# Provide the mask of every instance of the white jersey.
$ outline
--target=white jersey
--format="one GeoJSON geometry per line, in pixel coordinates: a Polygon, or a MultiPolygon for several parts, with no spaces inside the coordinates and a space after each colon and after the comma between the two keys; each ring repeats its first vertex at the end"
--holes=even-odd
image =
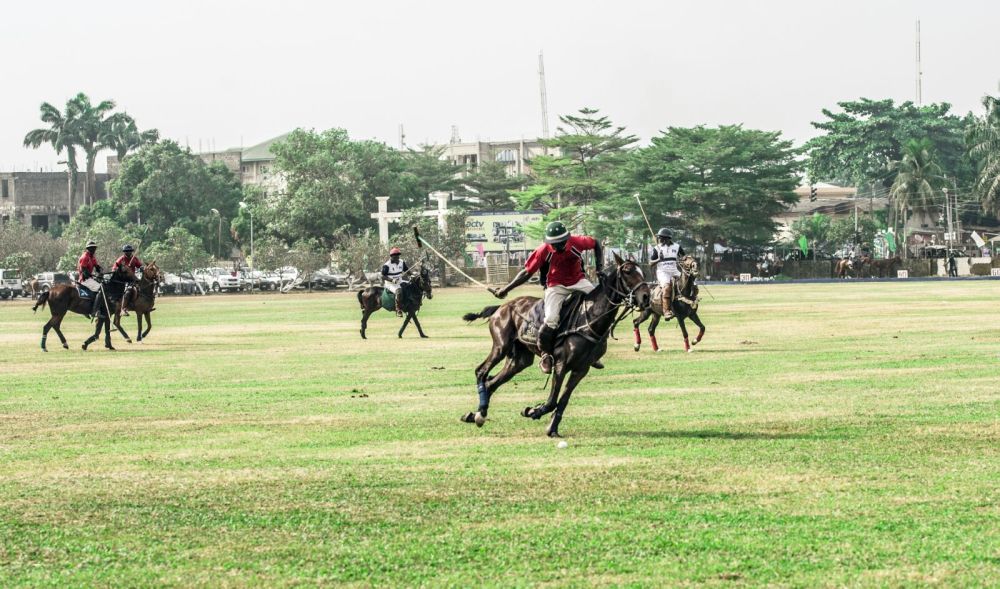
{"type": "Polygon", "coordinates": [[[652,253],[651,259],[657,262],[656,271],[657,280],[662,286],[670,283],[673,277],[679,276],[677,262],[679,256],[683,255],[683,250],[679,244],[675,243],[669,244],[659,244],[655,245],[652,253]]]}
{"type": "Polygon", "coordinates": [[[394,284],[398,284],[400,282],[403,275],[409,268],[405,261],[401,260],[395,263],[394,264],[391,259],[386,261],[382,270],[382,274],[385,280],[394,284]]]}

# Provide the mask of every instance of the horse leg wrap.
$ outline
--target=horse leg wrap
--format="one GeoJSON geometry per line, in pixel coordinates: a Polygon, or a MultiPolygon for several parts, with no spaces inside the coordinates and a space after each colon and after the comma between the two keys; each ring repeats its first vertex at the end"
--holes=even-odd
{"type": "Polygon", "coordinates": [[[650,338],[652,349],[655,353],[659,349],[657,340],[655,335],[650,335],[650,338]]]}
{"type": "Polygon", "coordinates": [[[637,327],[634,328],[635,344],[638,345],[636,346],[641,345],[641,340],[640,329],[637,327]]]}
{"type": "Polygon", "coordinates": [[[684,343],[685,349],[686,351],[690,352],[690,345],[689,340],[686,336],[684,339],[684,343]]]}
{"type": "Polygon", "coordinates": [[[489,393],[485,381],[481,380],[477,382],[477,388],[479,399],[479,412],[485,415],[489,404],[489,393]]]}
{"type": "Polygon", "coordinates": [[[47,336],[45,335],[43,335],[41,339],[41,349],[45,350],[46,348],[46,344],[47,336]]]}
{"type": "Polygon", "coordinates": [[[695,340],[695,344],[699,343],[702,339],[704,335],[705,331],[703,328],[702,330],[700,330],[695,340]]]}

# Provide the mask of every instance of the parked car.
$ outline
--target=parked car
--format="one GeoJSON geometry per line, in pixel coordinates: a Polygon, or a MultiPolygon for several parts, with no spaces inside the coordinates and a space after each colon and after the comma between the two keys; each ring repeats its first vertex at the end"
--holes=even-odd
{"type": "Polygon", "coordinates": [[[34,276],[38,283],[39,292],[47,292],[53,286],[57,284],[72,284],[72,279],[69,274],[65,273],[51,272],[44,272],[34,276]]]}
{"type": "Polygon", "coordinates": [[[20,276],[18,270],[6,269],[0,269],[0,298],[5,299],[22,296],[23,290],[20,276]]]}
{"type": "Polygon", "coordinates": [[[281,281],[280,276],[276,273],[271,272],[253,271],[252,273],[248,270],[241,270],[240,276],[245,289],[249,289],[252,284],[253,289],[264,291],[275,290],[280,289],[281,281]]]}
{"type": "Polygon", "coordinates": [[[183,295],[202,294],[207,293],[209,289],[208,285],[203,282],[199,283],[190,273],[184,272],[179,275],[170,273],[164,274],[164,281],[161,285],[160,290],[161,294],[176,294],[183,295]]]}
{"type": "Polygon", "coordinates": [[[195,274],[196,278],[205,282],[213,292],[220,292],[222,291],[235,292],[242,290],[243,284],[241,279],[236,271],[230,270],[223,268],[208,268],[201,270],[197,270],[195,274]]]}

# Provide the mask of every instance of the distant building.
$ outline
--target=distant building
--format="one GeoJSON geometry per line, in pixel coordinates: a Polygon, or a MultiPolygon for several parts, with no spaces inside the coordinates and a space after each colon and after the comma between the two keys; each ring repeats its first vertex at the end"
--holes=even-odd
{"type": "Polygon", "coordinates": [[[441,157],[469,170],[478,169],[481,163],[485,161],[496,161],[507,165],[509,175],[527,175],[531,173],[530,161],[535,157],[548,153],[547,148],[537,141],[522,140],[455,143],[443,144],[444,152],[441,157]]]}
{"type": "Polygon", "coordinates": [[[813,185],[802,185],[795,190],[795,194],[799,197],[799,201],[773,219],[778,226],[776,237],[780,240],[788,240],[792,238],[791,226],[796,220],[818,213],[836,219],[854,216],[856,207],[859,215],[867,215],[874,211],[884,210],[888,204],[887,197],[858,197],[857,189],[853,187],[843,187],[825,183],[817,183],[813,185]],[[813,190],[815,190],[815,200],[811,200],[813,190]]]}
{"type": "MultiPolygon", "coordinates": [[[[86,174],[82,172],[78,173],[75,200],[70,204],[68,176],[66,172],[0,172],[0,223],[15,220],[44,231],[59,222],[68,223],[70,219],[83,204],[86,185],[86,174]]],[[[107,190],[108,174],[97,174],[95,200],[107,199],[107,190]]]]}

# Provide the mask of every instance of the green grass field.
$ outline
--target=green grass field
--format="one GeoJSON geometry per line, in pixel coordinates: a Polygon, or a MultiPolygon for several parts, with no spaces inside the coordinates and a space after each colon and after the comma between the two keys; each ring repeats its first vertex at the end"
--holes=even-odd
{"type": "Polygon", "coordinates": [[[520,408],[544,400],[543,377],[534,366],[496,394],[485,428],[458,423],[458,416],[477,407],[473,369],[489,350],[488,330],[456,319],[491,302],[488,294],[464,289],[439,290],[422,314],[430,340],[394,337],[399,322],[384,311],[373,317],[367,342],[358,338],[358,305],[352,294],[162,298],[148,342],[140,347],[115,340],[121,351],[79,350],[90,324],[76,315],[63,323],[72,350],[49,338],[50,354],[37,349],[46,312],[33,316],[27,303],[0,303],[0,586],[277,586],[331,584],[398,586],[550,585],[563,586],[996,586],[1000,575],[1000,282],[715,286],[701,307],[709,333],[693,354],[684,354],[677,326],[660,324],[659,339],[667,353],[633,352],[628,328],[610,345],[605,372],[592,372],[576,392],[560,429],[570,444],[565,450],[544,436],[545,422],[520,418],[520,408]]]}

